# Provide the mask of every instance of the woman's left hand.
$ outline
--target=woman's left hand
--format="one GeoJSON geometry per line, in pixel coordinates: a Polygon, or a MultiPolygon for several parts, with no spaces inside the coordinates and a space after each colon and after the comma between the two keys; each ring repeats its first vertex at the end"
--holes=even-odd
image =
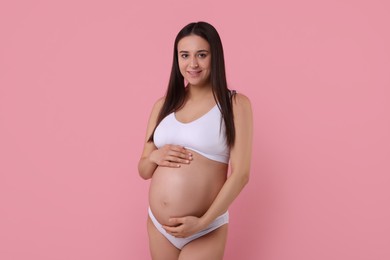
{"type": "Polygon", "coordinates": [[[169,221],[170,226],[165,225],[161,226],[170,234],[175,237],[180,238],[184,238],[192,235],[196,233],[205,228],[202,223],[200,218],[192,216],[185,216],[187,217],[175,218],[170,218],[169,221]]]}

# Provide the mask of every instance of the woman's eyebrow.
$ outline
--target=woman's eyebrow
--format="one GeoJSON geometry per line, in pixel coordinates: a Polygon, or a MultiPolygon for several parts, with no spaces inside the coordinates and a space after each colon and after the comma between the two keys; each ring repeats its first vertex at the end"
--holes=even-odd
{"type": "MultiPolygon", "coordinates": [[[[210,52],[207,50],[200,50],[196,51],[197,53],[202,52],[210,52]]],[[[180,53],[189,53],[189,51],[182,50],[180,51],[178,52],[180,53]]]]}

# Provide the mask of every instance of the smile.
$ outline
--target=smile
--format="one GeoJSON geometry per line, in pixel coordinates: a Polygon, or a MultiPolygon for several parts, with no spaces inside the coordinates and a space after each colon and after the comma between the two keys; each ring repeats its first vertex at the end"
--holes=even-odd
{"type": "Polygon", "coordinates": [[[201,72],[201,70],[197,71],[187,71],[188,74],[192,76],[198,76],[201,72]]]}

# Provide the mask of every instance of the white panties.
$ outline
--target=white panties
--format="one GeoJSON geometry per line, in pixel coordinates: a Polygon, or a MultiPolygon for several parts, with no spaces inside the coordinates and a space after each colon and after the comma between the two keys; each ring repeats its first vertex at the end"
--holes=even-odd
{"type": "Polygon", "coordinates": [[[229,220],[229,215],[228,211],[216,218],[208,227],[203,230],[202,230],[195,234],[185,238],[178,238],[173,236],[166,232],[166,230],[162,228],[162,226],[157,220],[154,216],[149,206],[149,215],[153,223],[159,232],[167,238],[173,245],[179,249],[182,249],[185,245],[193,240],[194,240],[211,232],[225,224],[227,224],[229,220]]]}

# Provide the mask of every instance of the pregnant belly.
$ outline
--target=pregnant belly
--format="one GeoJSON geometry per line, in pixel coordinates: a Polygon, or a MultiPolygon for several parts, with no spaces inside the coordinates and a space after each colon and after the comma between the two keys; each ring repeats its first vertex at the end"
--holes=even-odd
{"type": "Polygon", "coordinates": [[[205,213],[212,203],[226,180],[227,165],[225,164],[210,160],[194,152],[193,153],[193,159],[189,165],[183,165],[179,168],[157,167],[153,175],[149,192],[149,203],[152,211],[157,220],[162,224],[168,224],[168,219],[172,217],[195,216],[200,217],[205,213]]]}

